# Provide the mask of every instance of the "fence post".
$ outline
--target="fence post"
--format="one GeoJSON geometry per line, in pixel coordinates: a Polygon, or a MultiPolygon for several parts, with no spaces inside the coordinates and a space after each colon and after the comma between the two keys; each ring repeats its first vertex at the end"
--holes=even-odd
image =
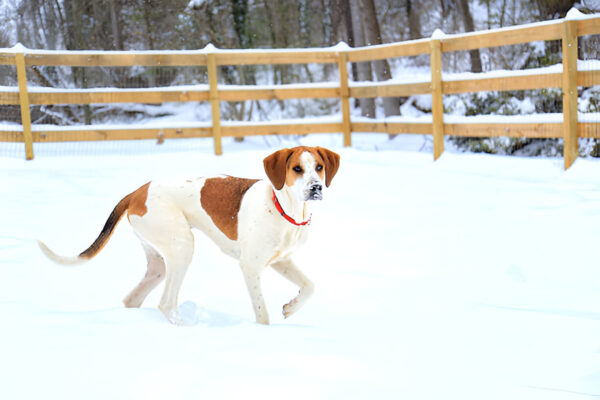
{"type": "Polygon", "coordinates": [[[434,156],[434,160],[436,160],[440,157],[444,150],[444,124],[443,120],[444,116],[443,108],[442,85],[442,80],[441,73],[442,69],[441,58],[441,41],[438,39],[430,39],[430,58],[431,80],[432,106],[433,147],[434,156]]]}
{"type": "Polygon", "coordinates": [[[564,146],[564,170],[568,169],[573,163],[578,155],[578,118],[577,114],[578,108],[577,67],[578,40],[577,35],[577,21],[573,20],[567,20],[563,22],[562,43],[563,67],[563,112],[564,146]]]}
{"type": "Polygon", "coordinates": [[[220,104],[218,94],[218,74],[216,64],[215,53],[207,53],[207,66],[210,92],[209,97],[211,105],[214,148],[214,150],[216,155],[222,155],[221,125],[220,122],[220,104]]]}
{"type": "Polygon", "coordinates": [[[348,57],[348,52],[340,52],[338,55],[338,66],[340,78],[340,93],[342,117],[342,130],[344,138],[344,146],[351,146],[351,128],[350,111],[349,98],[348,75],[347,65],[348,57]]]}
{"type": "Polygon", "coordinates": [[[21,119],[23,130],[23,135],[25,147],[26,159],[31,160],[34,158],[32,140],[31,118],[30,111],[30,105],[28,97],[26,70],[24,55],[25,54],[21,52],[15,54],[19,92],[19,99],[21,115],[21,119]]]}

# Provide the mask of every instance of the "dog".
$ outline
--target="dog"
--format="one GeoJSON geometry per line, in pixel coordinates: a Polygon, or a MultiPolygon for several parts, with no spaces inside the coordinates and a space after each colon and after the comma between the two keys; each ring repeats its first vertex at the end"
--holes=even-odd
{"type": "Polygon", "coordinates": [[[330,185],[340,166],[340,155],[326,148],[301,146],[277,151],[262,160],[268,179],[248,179],[229,176],[205,177],[189,180],[161,182],[151,181],[123,198],[115,207],[97,238],[88,249],[73,257],[63,257],[56,254],[43,243],[38,241],[43,252],[54,262],[65,265],[82,263],[96,256],[107,243],[118,223],[125,214],[143,246],[147,259],[147,272],[141,281],[123,300],[125,307],[140,307],[147,296],[159,283],[165,280],[164,290],[158,308],[172,324],[181,325],[185,323],[178,312],[178,293],[193,255],[194,239],[191,228],[199,229],[212,239],[221,250],[239,261],[253,306],[256,322],[260,324],[270,324],[261,288],[261,273],[269,266],[300,288],[298,295],[282,307],[285,319],[299,310],[314,291],[314,285],[298,268],[291,258],[294,251],[306,241],[311,219],[311,202],[322,200],[324,189],[330,185]]]}

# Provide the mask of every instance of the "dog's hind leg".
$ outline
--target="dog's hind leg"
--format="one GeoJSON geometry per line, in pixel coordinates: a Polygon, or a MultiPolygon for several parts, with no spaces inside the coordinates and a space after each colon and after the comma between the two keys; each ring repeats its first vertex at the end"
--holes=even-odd
{"type": "Polygon", "coordinates": [[[154,248],[142,239],[141,241],[147,258],[147,271],[144,277],[141,281],[128,295],[123,301],[126,307],[131,308],[135,308],[140,307],[147,296],[158,284],[164,280],[166,271],[164,259],[154,248]]]}
{"type": "Polygon", "coordinates": [[[183,213],[171,204],[158,198],[148,205],[148,213],[141,217],[133,216],[129,219],[132,226],[138,235],[150,244],[162,257],[164,263],[165,277],[165,287],[159,305],[159,309],[171,323],[181,326],[184,322],[178,312],[178,294],[187,270],[193,256],[194,244],[194,238],[188,221],[183,213]]]}
{"type": "Polygon", "coordinates": [[[188,225],[187,232],[181,231],[171,240],[171,244],[167,250],[160,252],[164,255],[166,266],[166,278],[164,291],[158,307],[172,324],[183,326],[184,322],[178,311],[178,295],[184,278],[193,255],[194,243],[194,237],[188,225]]]}
{"type": "Polygon", "coordinates": [[[288,303],[283,306],[283,314],[285,318],[287,318],[294,313],[299,310],[306,301],[314,292],[314,285],[297,267],[291,259],[285,259],[272,264],[272,267],[284,277],[300,287],[300,290],[297,296],[288,303]]]}

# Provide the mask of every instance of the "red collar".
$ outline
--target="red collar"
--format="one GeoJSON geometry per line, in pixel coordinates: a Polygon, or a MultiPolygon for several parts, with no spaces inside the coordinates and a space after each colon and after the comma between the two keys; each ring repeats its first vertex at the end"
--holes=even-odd
{"type": "Polygon", "coordinates": [[[294,225],[298,226],[302,226],[309,225],[311,221],[311,217],[309,217],[309,219],[305,221],[300,223],[296,221],[284,212],[283,208],[282,207],[277,198],[274,190],[272,190],[273,194],[272,200],[277,210],[281,215],[283,217],[289,222],[294,225]]]}

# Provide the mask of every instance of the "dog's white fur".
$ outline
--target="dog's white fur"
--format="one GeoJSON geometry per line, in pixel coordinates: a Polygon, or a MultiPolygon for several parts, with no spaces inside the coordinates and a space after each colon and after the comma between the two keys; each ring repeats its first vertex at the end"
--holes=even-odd
{"type": "Polygon", "coordinates": [[[292,253],[306,241],[309,225],[298,226],[289,222],[278,212],[272,199],[274,191],[285,213],[299,223],[310,218],[310,200],[318,200],[322,197],[320,189],[316,195],[313,188],[324,189],[336,173],[339,165],[339,156],[327,149],[299,147],[292,149],[282,149],[263,160],[269,180],[258,180],[247,189],[242,196],[237,215],[237,236],[234,240],[221,229],[201,203],[201,191],[209,178],[179,181],[151,182],[143,193],[141,188],[121,201],[107,222],[108,227],[112,218],[113,226],[101,240],[104,231],[94,244],[90,256],[85,253],[75,257],[60,257],[40,241],[40,246],[46,255],[56,262],[63,264],[74,264],[85,261],[99,252],[110,236],[114,227],[123,214],[127,210],[129,222],[142,242],[148,261],[147,273],[142,280],[123,301],[127,307],[140,307],[146,297],[161,281],[165,280],[165,288],[158,308],[173,324],[182,324],[183,320],[178,313],[178,294],[187,269],[191,261],[194,247],[194,238],[190,228],[197,228],[213,240],[223,252],[239,260],[258,323],[269,324],[269,318],[261,288],[261,274],[269,265],[300,288],[299,294],[282,308],[286,318],[298,311],[313,292],[315,286],[297,267],[292,260],[292,253]],[[282,175],[285,183],[280,187],[282,175]]]}

